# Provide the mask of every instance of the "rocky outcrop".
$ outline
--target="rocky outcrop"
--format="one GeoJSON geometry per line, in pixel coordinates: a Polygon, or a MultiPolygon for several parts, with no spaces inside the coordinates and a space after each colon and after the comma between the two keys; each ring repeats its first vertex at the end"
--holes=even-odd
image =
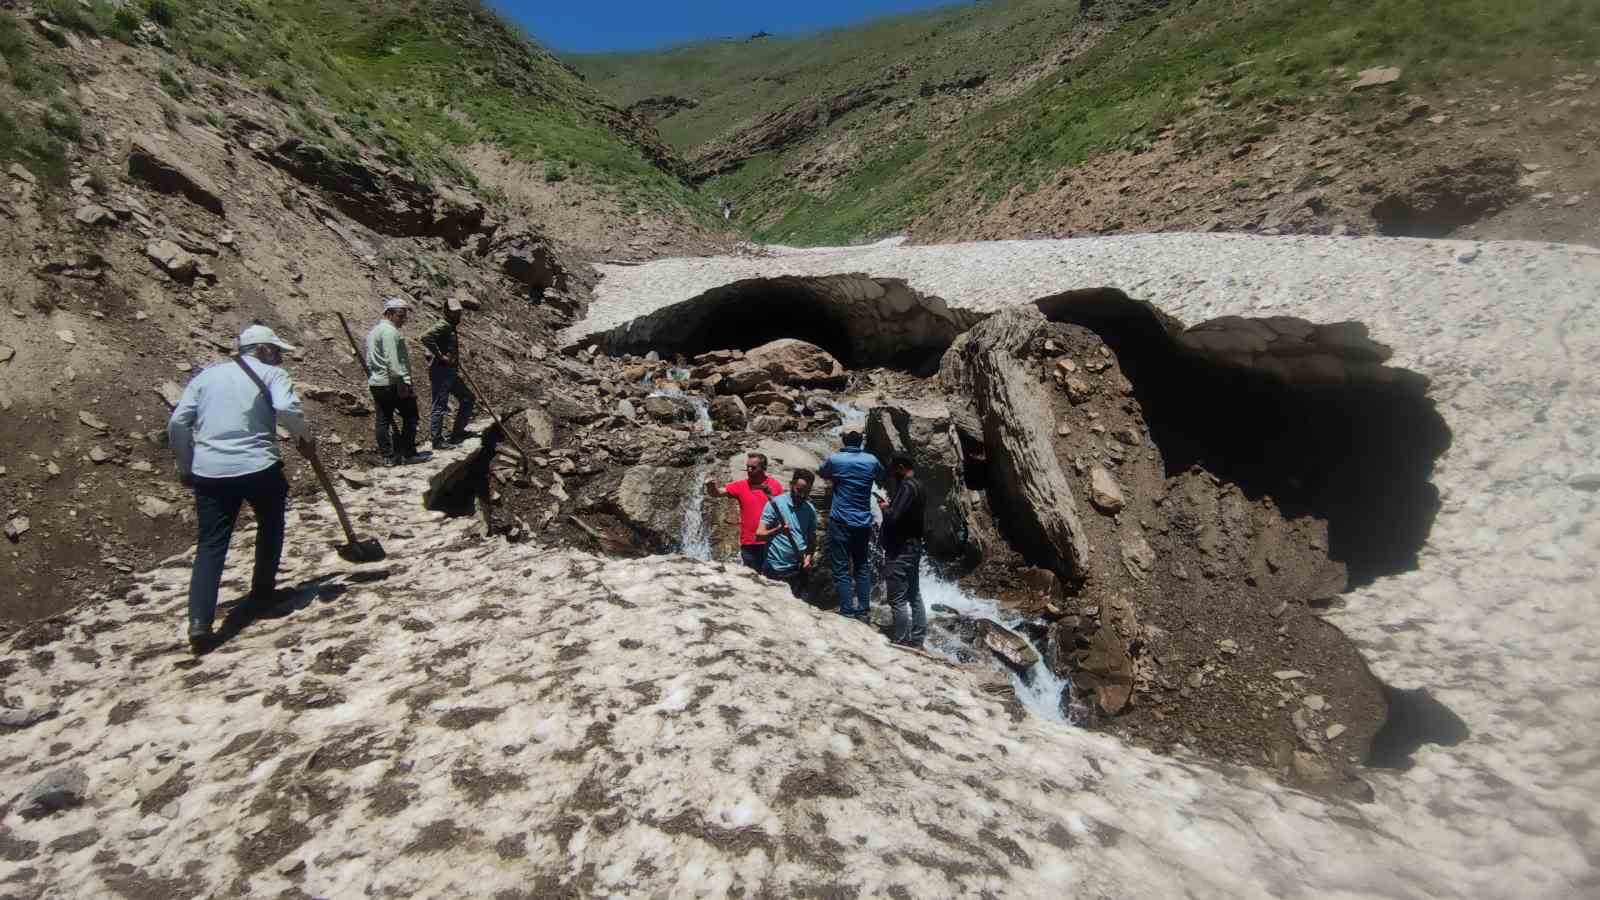
{"type": "Polygon", "coordinates": [[[1529,192],[1517,184],[1523,171],[1515,158],[1484,156],[1459,163],[1433,167],[1414,175],[1405,189],[1385,196],[1373,207],[1371,213],[1380,234],[1393,236],[1440,237],[1501,210],[1525,196],[1529,192]]]}
{"type": "Polygon", "coordinates": [[[129,176],[145,183],[163,193],[183,196],[191,202],[219,216],[226,215],[221,193],[210,179],[193,166],[179,158],[174,150],[155,138],[147,135],[138,135],[132,141],[127,162],[129,176]]]}
{"type": "Polygon", "coordinates": [[[696,186],[710,179],[736,170],[753,156],[782,150],[805,140],[849,112],[877,101],[881,95],[881,86],[861,86],[827,97],[803,99],[769,113],[720,142],[706,148],[688,164],[688,180],[696,186]]]}
{"type": "Polygon", "coordinates": [[[962,337],[948,353],[940,375],[948,388],[972,396],[981,426],[988,461],[989,497],[1005,527],[1025,549],[1025,553],[1067,578],[1080,578],[1088,571],[1091,548],[1070,483],[1061,468],[1053,446],[1055,417],[1044,389],[1024,361],[1026,353],[1047,324],[1038,310],[1023,308],[989,318],[962,337]]]}
{"type": "Polygon", "coordinates": [[[550,241],[543,235],[527,230],[518,230],[507,234],[489,235],[480,240],[477,250],[479,256],[486,257],[508,277],[525,287],[536,296],[542,296],[547,290],[567,288],[568,274],[550,241]]]}
{"type": "Polygon", "coordinates": [[[682,111],[696,108],[700,105],[699,100],[671,95],[659,95],[645,98],[635,102],[626,108],[626,112],[644,122],[653,125],[682,111]]]}
{"type": "Polygon", "coordinates": [[[378,233],[393,236],[437,236],[460,246],[485,227],[486,208],[475,197],[453,188],[437,190],[413,177],[410,173],[367,158],[342,158],[322,146],[292,137],[269,149],[259,150],[257,155],[303,182],[324,191],[341,212],[378,233]]]}
{"type": "Polygon", "coordinates": [[[948,561],[981,555],[982,549],[969,540],[969,509],[982,503],[963,483],[961,446],[947,409],[941,403],[929,403],[874,408],[868,415],[865,437],[867,448],[881,459],[887,460],[899,453],[910,455],[916,463],[916,474],[925,494],[924,539],[926,553],[948,561]]]}

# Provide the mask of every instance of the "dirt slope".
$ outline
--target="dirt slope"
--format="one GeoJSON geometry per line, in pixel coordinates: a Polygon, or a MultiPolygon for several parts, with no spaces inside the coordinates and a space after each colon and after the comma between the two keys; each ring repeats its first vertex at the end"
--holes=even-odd
{"type": "MultiPolygon", "coordinates": [[[[467,325],[487,394],[504,399],[538,376],[553,332],[582,310],[592,277],[582,259],[629,259],[724,245],[680,207],[641,208],[575,166],[562,181],[546,181],[514,141],[478,140],[450,158],[407,155],[403,122],[377,134],[334,113],[337,100],[310,89],[292,97],[254,73],[207,70],[178,51],[220,13],[198,4],[170,29],[146,18],[131,43],[71,28],[60,14],[25,9],[0,12],[21,43],[0,94],[18,91],[24,71],[55,79],[77,122],[77,139],[17,150],[0,171],[0,267],[13,274],[0,289],[0,414],[8,438],[0,446],[0,515],[16,534],[0,545],[0,620],[48,615],[193,540],[188,496],[172,479],[163,428],[177,391],[200,369],[225,357],[242,326],[262,319],[302,349],[288,363],[335,469],[364,462],[372,439],[367,392],[334,313],[346,314],[359,339],[372,324],[380,297],[402,292],[421,305],[418,332],[450,295],[477,301],[467,325]]],[[[314,489],[296,459],[290,474],[302,495],[314,489]]],[[[641,155],[639,166],[672,181],[641,155]]]]}

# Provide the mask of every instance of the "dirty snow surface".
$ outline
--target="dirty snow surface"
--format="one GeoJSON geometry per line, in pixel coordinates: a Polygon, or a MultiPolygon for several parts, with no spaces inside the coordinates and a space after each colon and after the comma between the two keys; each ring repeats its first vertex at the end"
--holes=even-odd
{"type": "MultiPolygon", "coordinates": [[[[1444,500],[1418,569],[1352,592],[1334,618],[1393,687],[1425,687],[1466,722],[1471,736],[1452,747],[1422,746],[1410,771],[1370,771],[1374,802],[1327,801],[1284,788],[1261,774],[1150,754],[1084,731],[1019,715],[949,663],[889,647],[875,633],[799,604],[736,568],[674,556],[625,561],[473,538],[475,519],[438,520],[418,503],[431,466],[381,471],[349,498],[361,528],[383,539],[391,559],[356,567],[336,557],[337,525],[323,503],[295,499],[283,585],[299,585],[292,615],[260,622],[197,664],[179,649],[188,559],[145,573],[129,595],[91,600],[56,629],[29,629],[0,658],[6,710],[0,726],[0,893],[24,896],[805,896],[1578,897],[1600,892],[1594,812],[1600,805],[1600,625],[1596,625],[1600,392],[1600,252],[1525,244],[1163,236],[1079,241],[848,250],[609,268],[585,334],[742,277],[850,272],[900,278],[957,306],[987,310],[1075,288],[1115,285],[1192,323],[1225,313],[1361,320],[1397,351],[1395,363],[1425,373],[1455,439],[1434,474],[1444,500]],[[30,796],[48,778],[69,798],[43,815],[30,796]]],[[[249,531],[237,538],[223,595],[231,599],[248,579],[249,531]]]]}

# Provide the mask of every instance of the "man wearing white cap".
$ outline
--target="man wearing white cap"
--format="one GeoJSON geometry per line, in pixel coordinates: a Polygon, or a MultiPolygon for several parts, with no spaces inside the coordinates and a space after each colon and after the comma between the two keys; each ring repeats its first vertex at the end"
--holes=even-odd
{"type": "Polygon", "coordinates": [[[208,367],[188,384],[167,425],[169,442],[174,453],[180,482],[194,490],[197,516],[197,547],[188,600],[189,642],[198,652],[210,645],[220,583],[232,533],[242,504],[249,503],[257,518],[257,539],[249,608],[260,609],[273,603],[283,542],[287,488],[276,429],[281,426],[297,438],[303,453],[314,452],[315,444],[287,372],[280,368],[283,351],[294,349],[267,327],[256,323],[240,333],[236,358],[208,367]]]}
{"type": "Polygon", "coordinates": [[[402,298],[392,297],[385,300],[383,316],[365,338],[369,385],[376,407],[376,444],[385,465],[398,465],[423,461],[431,455],[419,455],[416,446],[419,415],[410,369],[406,342],[399,330],[408,319],[409,304],[402,298]],[[402,424],[396,429],[392,420],[397,412],[402,424]]]}

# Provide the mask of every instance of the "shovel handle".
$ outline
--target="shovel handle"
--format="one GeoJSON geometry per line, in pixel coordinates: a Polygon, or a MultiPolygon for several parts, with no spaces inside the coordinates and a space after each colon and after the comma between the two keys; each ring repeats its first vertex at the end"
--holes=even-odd
{"type": "Polygon", "coordinates": [[[307,452],[302,449],[302,453],[311,465],[323,489],[334,508],[348,542],[352,545],[357,544],[357,538],[346,511],[318,455],[315,450],[307,452]]]}
{"type": "Polygon", "coordinates": [[[350,345],[353,355],[365,374],[370,378],[371,374],[364,356],[359,347],[353,335],[343,314],[335,312],[350,345]]]}

